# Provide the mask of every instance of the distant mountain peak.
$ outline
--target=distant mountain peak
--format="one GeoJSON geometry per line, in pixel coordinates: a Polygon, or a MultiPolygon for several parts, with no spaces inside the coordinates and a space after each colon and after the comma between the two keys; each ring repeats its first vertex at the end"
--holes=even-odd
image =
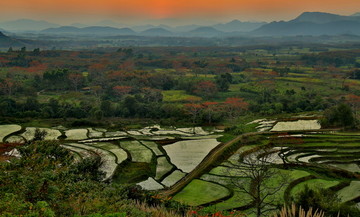
{"type": "Polygon", "coordinates": [[[203,27],[199,27],[188,32],[187,31],[188,36],[205,37],[209,37],[218,36],[224,33],[225,32],[220,31],[213,27],[209,26],[201,26],[203,27]]]}
{"type": "Polygon", "coordinates": [[[360,20],[359,18],[355,16],[345,16],[334,14],[323,12],[304,12],[292,21],[293,22],[310,22],[319,24],[323,24],[332,22],[343,21],[358,21],[360,20]]]}
{"type": "Polygon", "coordinates": [[[225,32],[248,32],[256,29],[265,24],[265,22],[243,22],[239,20],[235,19],[227,23],[221,24],[217,24],[213,26],[216,29],[225,32]]]}
{"type": "Polygon", "coordinates": [[[338,15],[324,12],[304,12],[301,14],[296,18],[292,21],[303,22],[307,22],[322,23],[331,22],[339,19],[342,16],[338,15]]]}
{"type": "Polygon", "coordinates": [[[21,19],[17,19],[19,20],[15,20],[3,22],[0,23],[0,26],[6,30],[11,31],[39,31],[44,29],[57,27],[61,26],[55,23],[51,23],[43,20],[21,19]]]}
{"type": "Polygon", "coordinates": [[[153,27],[155,28],[150,28],[146,30],[141,32],[141,34],[151,36],[169,36],[173,34],[172,32],[164,28],[160,27],[153,27]]]}
{"type": "Polygon", "coordinates": [[[358,12],[351,15],[352,16],[360,16],[360,12],[358,12]]]}
{"type": "Polygon", "coordinates": [[[309,35],[315,36],[324,35],[332,35],[351,34],[360,35],[360,17],[345,16],[327,13],[319,12],[304,12],[299,16],[295,19],[290,21],[284,22],[272,22],[261,27],[253,31],[252,30],[252,34],[258,35],[275,36],[286,36],[309,35]]]}
{"type": "Polygon", "coordinates": [[[239,20],[235,19],[231,21],[226,24],[238,24],[243,23],[239,20]]]}

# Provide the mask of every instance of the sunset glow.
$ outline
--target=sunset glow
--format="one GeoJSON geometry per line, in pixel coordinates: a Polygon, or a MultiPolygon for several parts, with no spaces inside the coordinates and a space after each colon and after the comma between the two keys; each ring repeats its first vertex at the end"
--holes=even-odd
{"type": "Polygon", "coordinates": [[[247,20],[267,20],[267,21],[292,18],[302,12],[307,11],[320,11],[348,15],[353,13],[360,9],[360,1],[354,0],[304,0],[300,1],[278,0],[175,0],[100,0],[18,0],[0,1],[0,7],[1,19],[6,19],[7,16],[23,18],[28,17],[46,19],[74,16],[79,17],[84,16],[98,18],[128,18],[137,19],[141,18],[160,19],[168,18],[181,19],[198,18],[198,17],[215,19],[233,18],[247,20]]]}

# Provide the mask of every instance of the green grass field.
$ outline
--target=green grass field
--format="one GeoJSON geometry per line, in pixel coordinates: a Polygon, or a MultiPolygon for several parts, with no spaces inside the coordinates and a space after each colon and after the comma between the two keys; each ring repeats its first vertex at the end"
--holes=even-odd
{"type": "Polygon", "coordinates": [[[182,190],[182,191],[175,195],[173,199],[176,201],[182,202],[191,206],[197,206],[221,199],[226,197],[230,195],[230,191],[226,188],[220,185],[209,182],[204,181],[195,179],[182,190]]]}
{"type": "Polygon", "coordinates": [[[341,182],[334,180],[315,179],[311,179],[311,180],[306,181],[299,184],[294,187],[291,191],[291,195],[294,196],[298,195],[300,192],[304,190],[306,185],[311,189],[313,189],[315,190],[319,188],[323,188],[326,189],[335,186],[341,182]]]}
{"type": "Polygon", "coordinates": [[[197,97],[193,95],[186,94],[186,92],[182,90],[168,90],[166,91],[162,91],[163,97],[163,101],[166,102],[181,102],[186,101],[190,98],[197,97]]]}

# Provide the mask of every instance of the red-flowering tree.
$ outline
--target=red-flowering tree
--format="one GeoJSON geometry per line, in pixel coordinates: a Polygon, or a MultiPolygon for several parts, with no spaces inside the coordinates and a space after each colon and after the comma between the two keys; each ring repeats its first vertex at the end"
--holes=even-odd
{"type": "Polygon", "coordinates": [[[357,116],[357,111],[360,106],[360,96],[354,95],[355,94],[350,94],[346,96],[346,99],[347,103],[351,106],[354,113],[355,117],[357,116]]]}
{"type": "Polygon", "coordinates": [[[219,103],[217,102],[205,102],[201,105],[203,105],[205,114],[206,114],[206,119],[207,119],[209,124],[211,124],[211,123],[213,119],[214,114],[219,110],[219,103]]]}
{"type": "Polygon", "coordinates": [[[225,102],[224,103],[224,108],[226,111],[226,112],[230,118],[234,118],[242,113],[248,109],[249,104],[246,102],[245,102],[243,98],[239,98],[233,97],[235,98],[227,98],[225,102]]]}
{"type": "Polygon", "coordinates": [[[143,93],[143,98],[145,102],[149,103],[154,102],[161,102],[163,100],[163,96],[160,90],[151,88],[142,88],[141,91],[142,95],[143,93]]]}
{"type": "Polygon", "coordinates": [[[195,85],[194,90],[193,92],[197,95],[202,96],[206,98],[209,98],[217,94],[218,90],[216,84],[214,82],[210,81],[200,81],[195,85]]]}
{"type": "Polygon", "coordinates": [[[120,97],[124,97],[123,96],[130,93],[132,89],[132,87],[130,86],[117,86],[113,87],[113,90],[115,94],[116,95],[120,97]]]}
{"type": "Polygon", "coordinates": [[[17,84],[14,80],[10,78],[7,78],[1,81],[0,82],[0,89],[2,93],[3,91],[3,94],[8,94],[6,95],[10,96],[14,93],[13,92],[17,86],[17,84]]]}
{"type": "Polygon", "coordinates": [[[128,71],[133,71],[135,67],[135,65],[134,61],[130,60],[128,60],[126,61],[119,66],[119,68],[120,70],[130,72],[128,71]]]}
{"type": "Polygon", "coordinates": [[[196,123],[196,119],[197,119],[201,111],[203,110],[204,106],[202,104],[188,103],[186,104],[184,104],[184,108],[186,113],[190,115],[192,117],[192,121],[194,125],[196,123]]]}

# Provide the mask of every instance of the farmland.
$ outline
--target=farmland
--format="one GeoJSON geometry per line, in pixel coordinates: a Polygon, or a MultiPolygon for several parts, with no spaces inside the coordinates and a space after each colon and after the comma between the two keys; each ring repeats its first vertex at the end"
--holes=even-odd
{"type": "MultiPolygon", "coordinates": [[[[360,99],[358,50],[346,46],[336,49],[328,45],[312,45],[324,48],[321,52],[311,47],[280,45],[272,47],[259,46],[249,48],[223,47],[139,47],[109,48],[90,51],[41,51],[40,54],[24,50],[0,53],[0,154],[4,172],[1,177],[9,186],[20,180],[23,186],[33,186],[34,182],[18,177],[14,171],[18,170],[35,180],[44,180],[35,190],[28,188],[25,195],[20,189],[12,188],[24,201],[37,202],[39,198],[47,202],[60,216],[75,212],[79,215],[91,214],[100,207],[118,212],[123,196],[128,201],[139,201],[184,213],[191,210],[201,213],[231,212],[236,211],[252,216],[259,206],[262,210],[276,210],[280,207],[292,203],[304,206],[303,194],[315,196],[323,190],[332,195],[334,207],[342,207],[347,212],[355,213],[359,211],[354,205],[359,205],[360,146],[359,119],[360,99]],[[250,169],[262,168],[266,178],[257,184],[250,169]],[[79,208],[83,202],[88,196],[94,200],[87,207],[79,208]],[[99,201],[104,201],[104,193],[109,198],[116,198],[108,205],[99,201]],[[64,210],[54,202],[56,197],[70,211],[64,210]],[[255,201],[259,195],[265,195],[260,205],[255,201]],[[256,195],[253,190],[258,186],[262,191],[256,195]],[[60,197],[68,197],[70,201],[63,201],[60,197]]],[[[333,212],[330,208],[320,204],[317,208],[333,212]]]]}
{"type": "MultiPolygon", "coordinates": [[[[240,159],[247,159],[260,160],[263,156],[268,156],[268,162],[276,173],[280,173],[287,176],[287,182],[281,190],[268,199],[281,204],[293,197],[295,197],[306,188],[315,189],[319,188],[330,189],[335,189],[342,202],[358,201],[360,197],[360,192],[357,192],[359,167],[360,136],[356,133],[322,132],[318,129],[310,130],[303,125],[316,126],[313,120],[303,120],[284,122],[278,121],[260,120],[254,122],[260,126],[265,123],[269,130],[259,132],[260,136],[250,144],[235,144],[236,150],[222,161],[214,161],[209,165],[211,169],[194,179],[174,195],[173,200],[192,206],[210,206],[217,210],[229,210],[236,209],[251,213],[252,201],[248,195],[232,185],[233,181],[240,178],[250,186],[251,180],[243,175],[242,169],[236,167],[240,159]],[[302,122],[296,129],[293,123],[302,122]],[[279,122],[282,127],[279,132],[279,122]]],[[[116,131],[123,137],[99,137],[94,141],[90,139],[91,135],[97,135],[97,129],[70,129],[56,130],[59,134],[57,139],[63,142],[63,147],[75,154],[77,160],[88,158],[94,155],[99,155],[105,163],[99,169],[105,173],[104,179],[110,180],[114,175],[113,182],[138,184],[143,190],[155,191],[170,188],[185,177],[189,173],[196,169],[200,163],[210,151],[220,144],[210,136],[222,137],[218,130],[208,131],[197,128],[197,133],[184,136],[184,132],[190,132],[191,128],[166,129],[156,126],[156,128],[133,129],[126,131],[116,131]],[[152,137],[158,138],[159,130],[166,139],[152,141],[152,137]],[[173,138],[171,142],[161,145],[170,136],[173,138]],[[107,142],[100,142],[106,139],[114,139],[107,142]],[[76,138],[72,132],[79,132],[76,138]],[[148,168],[146,172],[141,168],[148,168]],[[118,179],[124,173],[124,177],[118,179]],[[140,132],[145,132],[146,136],[140,132]]],[[[30,127],[23,128],[27,133],[25,135],[19,127],[11,131],[4,131],[4,142],[9,135],[17,136],[26,141],[34,137],[35,130],[29,131],[30,127]],[[17,130],[18,134],[11,132],[17,130]]],[[[102,128],[103,134],[111,136],[115,133],[102,128]]],[[[269,180],[269,185],[279,185],[279,180],[269,180]]],[[[54,129],[42,128],[46,132],[52,133],[54,129]]],[[[55,139],[45,135],[44,140],[50,140],[55,139]]]]}

